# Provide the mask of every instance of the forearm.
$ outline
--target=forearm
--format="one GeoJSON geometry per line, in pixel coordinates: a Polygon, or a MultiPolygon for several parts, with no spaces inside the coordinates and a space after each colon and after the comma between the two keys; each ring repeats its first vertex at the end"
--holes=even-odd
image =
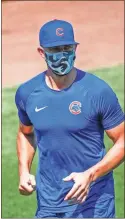
{"type": "Polygon", "coordinates": [[[17,151],[18,161],[19,175],[22,175],[23,173],[30,172],[32,161],[35,154],[36,147],[35,142],[34,133],[29,134],[25,134],[21,132],[21,130],[18,131],[17,140],[17,151]]]}
{"type": "Polygon", "coordinates": [[[117,167],[124,159],[124,137],[121,137],[108,152],[105,156],[101,161],[91,168],[93,177],[92,176],[93,180],[94,181],[100,177],[106,174],[117,167]]]}

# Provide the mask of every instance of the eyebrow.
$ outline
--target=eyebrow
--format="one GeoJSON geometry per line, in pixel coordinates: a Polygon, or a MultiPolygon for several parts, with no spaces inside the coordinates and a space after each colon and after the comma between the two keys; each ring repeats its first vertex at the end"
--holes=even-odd
{"type": "Polygon", "coordinates": [[[61,46],[50,47],[47,49],[55,49],[67,47],[72,47],[72,45],[63,45],[61,46]]]}

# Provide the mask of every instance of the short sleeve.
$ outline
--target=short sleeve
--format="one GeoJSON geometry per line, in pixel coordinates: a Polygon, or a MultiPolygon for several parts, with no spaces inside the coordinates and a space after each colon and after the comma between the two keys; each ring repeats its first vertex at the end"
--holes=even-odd
{"type": "Polygon", "coordinates": [[[104,92],[101,92],[99,104],[100,112],[101,122],[104,129],[105,130],[107,130],[115,127],[120,124],[120,123],[124,121],[124,114],[119,103],[118,99],[116,95],[110,87],[106,87],[103,91],[104,92]]]}
{"type": "Polygon", "coordinates": [[[18,110],[18,116],[22,124],[26,125],[27,126],[31,126],[32,124],[26,112],[25,105],[26,102],[25,101],[26,97],[24,95],[22,91],[23,88],[19,87],[16,92],[15,98],[15,102],[18,110]]]}

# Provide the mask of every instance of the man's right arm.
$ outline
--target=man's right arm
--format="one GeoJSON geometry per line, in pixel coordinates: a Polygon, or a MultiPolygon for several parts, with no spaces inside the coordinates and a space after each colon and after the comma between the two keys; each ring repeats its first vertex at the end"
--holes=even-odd
{"type": "Polygon", "coordinates": [[[32,86],[30,87],[27,83],[22,85],[17,89],[15,96],[15,103],[18,110],[18,115],[20,123],[17,136],[17,153],[18,159],[19,179],[19,190],[22,195],[27,195],[31,194],[34,190],[35,182],[35,178],[34,176],[30,174],[30,172],[32,161],[35,154],[36,147],[35,138],[34,134],[33,125],[26,110],[27,100],[30,94],[32,86]]]}
{"type": "Polygon", "coordinates": [[[34,190],[35,182],[35,178],[34,176],[30,174],[31,165],[35,154],[36,148],[35,136],[34,135],[33,126],[27,126],[20,123],[17,136],[17,152],[18,160],[19,178],[19,190],[22,195],[31,195],[34,190]]]}

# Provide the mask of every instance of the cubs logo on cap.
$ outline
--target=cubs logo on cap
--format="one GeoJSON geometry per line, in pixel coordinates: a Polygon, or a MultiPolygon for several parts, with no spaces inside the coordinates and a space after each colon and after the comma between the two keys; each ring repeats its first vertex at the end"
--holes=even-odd
{"type": "Polygon", "coordinates": [[[63,28],[57,28],[56,31],[56,35],[59,36],[63,36],[64,35],[64,31],[63,28]]]}
{"type": "Polygon", "coordinates": [[[82,105],[81,102],[77,101],[73,101],[69,106],[69,110],[72,114],[77,115],[81,113],[81,109],[82,105]]]}

